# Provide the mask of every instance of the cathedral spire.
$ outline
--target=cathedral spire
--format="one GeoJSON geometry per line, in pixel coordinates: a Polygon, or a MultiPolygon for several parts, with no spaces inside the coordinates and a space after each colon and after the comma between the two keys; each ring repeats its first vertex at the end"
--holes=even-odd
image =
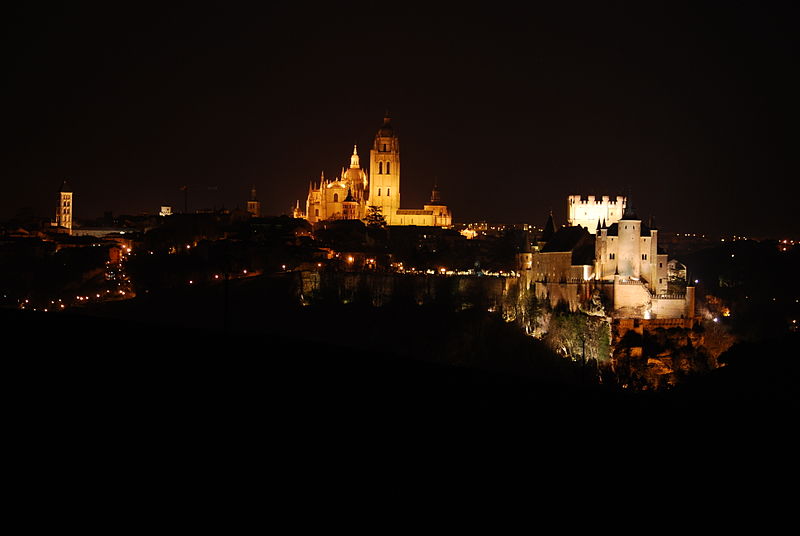
{"type": "Polygon", "coordinates": [[[354,149],[351,158],[350,168],[360,168],[360,164],[359,157],[357,151],[357,144],[354,144],[354,149]]]}

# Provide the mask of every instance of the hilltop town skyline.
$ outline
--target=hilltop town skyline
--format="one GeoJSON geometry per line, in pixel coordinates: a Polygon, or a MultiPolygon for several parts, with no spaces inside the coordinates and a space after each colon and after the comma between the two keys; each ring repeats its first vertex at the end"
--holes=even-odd
{"type": "Polygon", "coordinates": [[[553,8],[517,17],[431,11],[424,19],[412,11],[334,12],[305,17],[289,8],[251,12],[168,8],[160,12],[123,12],[81,4],[70,11],[37,12],[20,8],[7,21],[12,46],[7,101],[14,103],[7,123],[13,138],[4,146],[1,173],[9,187],[0,204],[0,216],[9,219],[27,207],[36,216],[50,217],[58,186],[67,178],[74,189],[76,218],[95,218],[107,211],[122,213],[156,212],[161,204],[182,209],[184,184],[190,188],[189,209],[243,207],[254,184],[265,214],[286,214],[322,171],[334,178],[346,164],[355,143],[367,150],[383,113],[389,108],[403,148],[403,205],[423,206],[435,181],[458,222],[479,221],[542,223],[550,209],[561,224],[566,220],[566,196],[628,194],[669,230],[768,236],[798,236],[800,227],[791,210],[799,192],[794,159],[787,135],[794,120],[796,84],[791,78],[792,36],[785,13],[738,9],[587,8],[570,15],[553,8]]]}

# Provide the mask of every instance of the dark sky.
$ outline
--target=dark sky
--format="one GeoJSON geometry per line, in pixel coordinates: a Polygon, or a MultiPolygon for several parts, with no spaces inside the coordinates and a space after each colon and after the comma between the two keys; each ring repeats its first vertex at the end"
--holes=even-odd
{"type": "Polygon", "coordinates": [[[0,215],[7,219],[25,208],[49,216],[60,181],[68,177],[75,191],[77,217],[156,210],[161,203],[182,207],[181,184],[190,186],[190,208],[243,206],[251,183],[256,185],[266,213],[279,214],[306,195],[309,179],[337,175],[357,141],[363,161],[386,108],[390,110],[402,147],[402,205],[421,206],[436,178],[458,221],[543,222],[550,208],[562,222],[569,193],[614,194],[631,190],[640,216],[655,215],[662,230],[800,237],[794,131],[798,124],[796,14],[776,5],[729,6],[725,3],[568,3],[561,8],[528,6],[523,12],[485,2],[478,11],[453,3],[452,10],[393,2],[382,12],[373,5],[334,4],[324,13],[305,2],[294,8],[241,8],[232,3],[155,6],[109,3],[30,7],[4,14],[3,142],[0,169],[4,187],[0,215]]]}

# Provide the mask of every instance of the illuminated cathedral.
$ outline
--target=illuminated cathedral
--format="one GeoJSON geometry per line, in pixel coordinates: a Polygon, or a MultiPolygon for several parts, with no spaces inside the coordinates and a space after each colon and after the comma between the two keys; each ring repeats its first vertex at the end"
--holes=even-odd
{"type": "Polygon", "coordinates": [[[333,179],[326,179],[323,172],[318,183],[310,183],[304,211],[299,200],[293,210],[293,217],[306,219],[312,223],[328,220],[364,220],[370,212],[380,212],[388,225],[448,226],[452,225],[452,215],[448,207],[442,203],[438,189],[434,186],[430,201],[420,209],[400,209],[400,154],[399,139],[395,134],[388,114],[376,135],[370,153],[369,172],[361,168],[358,147],[354,146],[349,168],[342,168],[341,175],[333,179]]]}

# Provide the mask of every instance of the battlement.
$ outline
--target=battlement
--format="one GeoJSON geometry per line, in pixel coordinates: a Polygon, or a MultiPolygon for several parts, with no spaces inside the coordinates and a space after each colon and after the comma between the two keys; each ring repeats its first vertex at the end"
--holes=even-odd
{"type": "Polygon", "coordinates": [[[604,222],[609,226],[620,220],[624,213],[627,201],[627,197],[619,196],[569,195],[568,200],[568,225],[579,225],[588,229],[590,233],[594,234],[599,223],[604,222]]]}
{"type": "Polygon", "coordinates": [[[619,204],[624,206],[626,203],[626,198],[623,196],[611,196],[605,195],[601,196],[587,195],[589,196],[577,195],[569,195],[568,200],[569,204],[596,205],[617,205],[619,204]]]}

